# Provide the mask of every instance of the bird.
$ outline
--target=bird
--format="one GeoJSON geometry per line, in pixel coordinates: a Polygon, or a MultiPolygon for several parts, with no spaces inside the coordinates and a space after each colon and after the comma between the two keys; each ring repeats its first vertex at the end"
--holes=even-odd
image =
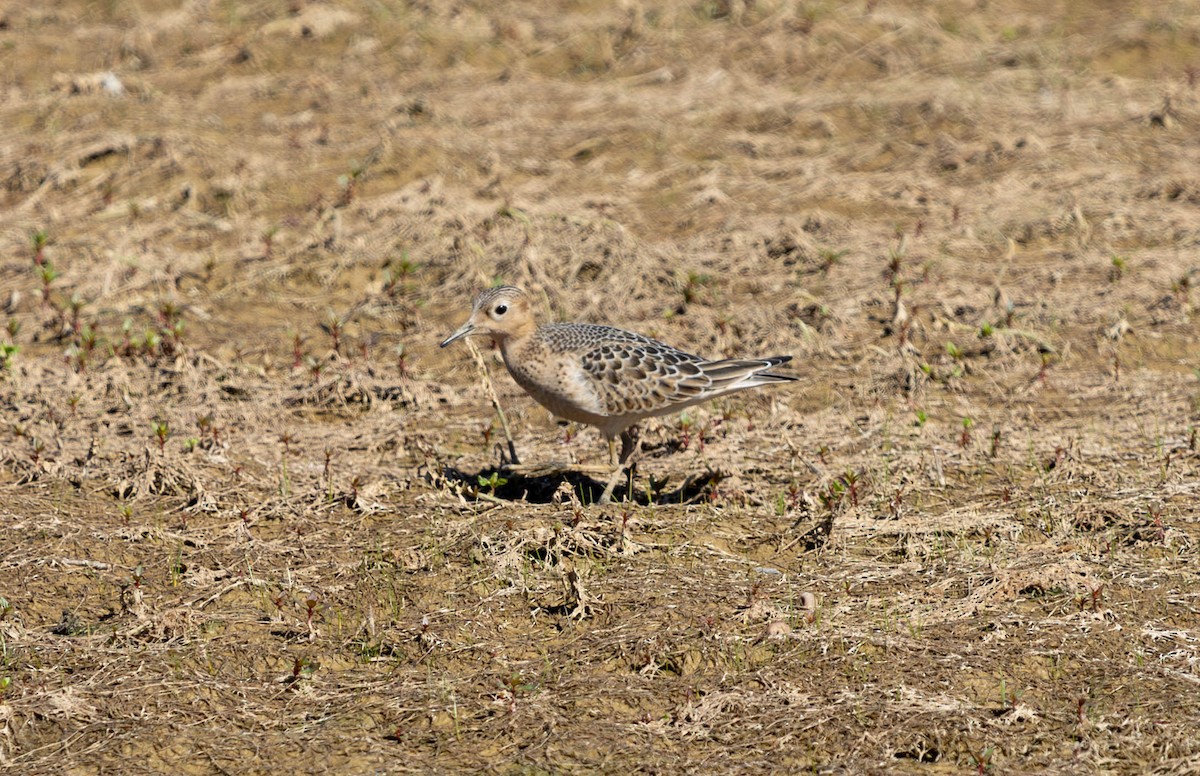
{"type": "Polygon", "coordinates": [[[489,336],[498,349],[510,375],[531,397],[557,417],[595,427],[607,440],[612,465],[615,439],[621,438],[621,455],[598,503],[609,503],[614,489],[640,446],[635,425],[645,419],[674,413],[683,409],[740,390],[795,381],[797,377],[772,371],[793,359],[790,355],[758,358],[706,359],[637,333],[605,325],[586,323],[538,323],[529,294],[517,286],[506,285],[486,289],[474,299],[470,316],[465,323],[441,343],[442,348],[469,336],[489,336]]]}

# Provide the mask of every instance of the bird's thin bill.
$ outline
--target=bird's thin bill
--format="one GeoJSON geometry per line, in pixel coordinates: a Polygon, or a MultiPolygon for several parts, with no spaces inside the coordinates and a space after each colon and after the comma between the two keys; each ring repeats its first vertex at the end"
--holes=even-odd
{"type": "Polygon", "coordinates": [[[464,337],[468,336],[474,332],[474,325],[468,321],[453,334],[439,345],[443,348],[455,341],[464,337]]]}

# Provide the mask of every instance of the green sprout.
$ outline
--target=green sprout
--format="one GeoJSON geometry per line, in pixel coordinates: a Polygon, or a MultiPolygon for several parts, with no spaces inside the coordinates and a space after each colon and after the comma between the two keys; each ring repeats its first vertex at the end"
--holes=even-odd
{"type": "Polygon", "coordinates": [[[492,472],[487,478],[482,475],[477,475],[477,479],[479,487],[489,489],[489,493],[494,496],[497,489],[507,484],[508,480],[500,475],[498,472],[492,472]]]}
{"type": "Polygon", "coordinates": [[[164,450],[166,442],[170,435],[170,431],[169,424],[165,421],[155,421],[153,424],[153,432],[160,448],[160,452],[164,450]]]}

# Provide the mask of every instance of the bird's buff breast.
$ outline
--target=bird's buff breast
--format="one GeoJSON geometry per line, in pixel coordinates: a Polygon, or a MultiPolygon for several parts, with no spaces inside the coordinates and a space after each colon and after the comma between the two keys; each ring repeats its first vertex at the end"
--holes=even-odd
{"type": "Polygon", "coordinates": [[[514,380],[540,404],[555,415],[568,420],[596,425],[603,422],[604,416],[600,407],[599,399],[580,377],[580,367],[572,365],[569,359],[563,359],[556,354],[542,352],[532,349],[517,353],[502,348],[502,354],[507,368],[514,380]]]}

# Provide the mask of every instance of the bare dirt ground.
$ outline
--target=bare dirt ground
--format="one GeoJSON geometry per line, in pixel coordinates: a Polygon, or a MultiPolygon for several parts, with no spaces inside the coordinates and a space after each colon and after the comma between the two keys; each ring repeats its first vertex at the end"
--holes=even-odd
{"type": "Polygon", "coordinates": [[[1192,3],[956,2],[296,3],[119,1],[0,4],[0,324],[0,731],[0,766],[24,773],[277,773],[286,771],[1195,773],[1200,770],[1200,371],[1200,145],[1196,144],[1200,22],[1192,3]],[[501,280],[533,291],[545,317],[615,323],[707,355],[793,353],[797,385],[740,395],[646,426],[647,453],[620,505],[591,505],[606,449],[594,429],[559,426],[483,354],[523,461],[551,473],[498,470],[505,441],[469,350],[435,346],[465,318],[473,292],[501,280]]]}

